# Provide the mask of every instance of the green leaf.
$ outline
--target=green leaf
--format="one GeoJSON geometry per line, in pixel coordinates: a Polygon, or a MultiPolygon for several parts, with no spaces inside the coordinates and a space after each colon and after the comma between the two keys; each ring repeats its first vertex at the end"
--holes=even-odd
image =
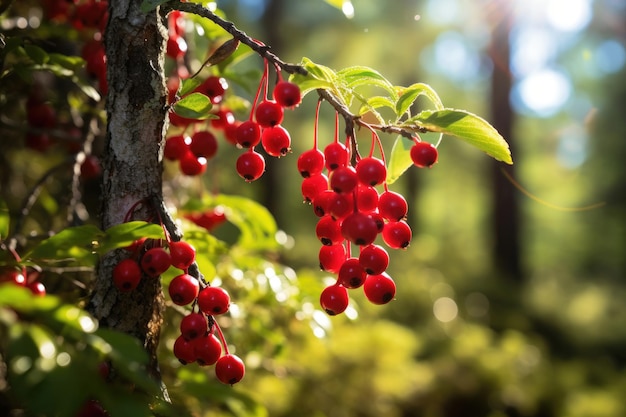
{"type": "Polygon", "coordinates": [[[307,71],[309,75],[295,74],[290,75],[290,81],[297,84],[300,88],[302,97],[303,97],[310,92],[317,89],[333,89],[337,79],[337,76],[333,70],[325,66],[319,65],[305,57],[301,60],[301,64],[307,71]]]}
{"type": "Polygon", "coordinates": [[[368,97],[365,104],[361,106],[357,115],[361,116],[370,111],[372,111],[372,109],[376,109],[384,107],[388,107],[395,110],[395,106],[393,101],[389,97],[379,96],[368,97]]]}
{"type": "Polygon", "coordinates": [[[442,103],[436,91],[426,84],[422,83],[416,83],[406,88],[402,89],[400,95],[397,100],[395,106],[396,113],[399,118],[406,113],[418,97],[422,95],[426,96],[435,106],[436,110],[440,110],[444,108],[442,103]]]}
{"type": "Polygon", "coordinates": [[[203,94],[195,92],[184,97],[173,106],[175,112],[181,117],[193,119],[207,119],[210,115],[210,111],[212,108],[212,104],[210,98],[203,94]]]}
{"type": "Polygon", "coordinates": [[[182,84],[180,88],[179,95],[183,96],[191,92],[197,88],[198,86],[202,84],[202,79],[196,77],[194,78],[189,78],[182,80],[182,84]]]}
{"type": "Polygon", "coordinates": [[[96,260],[95,249],[99,241],[104,237],[104,233],[98,228],[92,225],[84,225],[65,229],[59,233],[43,241],[32,249],[24,258],[39,261],[48,262],[72,260],[80,264],[87,265],[93,265],[96,260]]]}
{"type": "Polygon", "coordinates": [[[139,221],[132,221],[113,226],[106,230],[103,238],[97,247],[97,252],[102,254],[114,249],[125,247],[131,244],[136,240],[143,237],[154,239],[164,239],[165,237],[162,227],[156,224],[139,221]]]}
{"type": "Polygon", "coordinates": [[[353,66],[337,71],[336,75],[341,82],[345,83],[346,86],[352,89],[362,86],[371,86],[380,87],[389,92],[395,100],[396,92],[391,83],[377,71],[371,68],[364,66],[353,66]]]}
{"type": "Polygon", "coordinates": [[[4,200],[0,200],[0,240],[4,239],[8,236],[10,229],[10,216],[8,208],[4,200]]]}
{"type": "Polygon", "coordinates": [[[38,46],[31,44],[24,45],[24,49],[29,58],[30,58],[37,64],[43,65],[48,62],[49,58],[47,52],[38,46]]]}
{"type": "Polygon", "coordinates": [[[454,136],[478,148],[497,160],[509,164],[513,164],[510,151],[508,144],[505,140],[494,127],[482,118],[465,110],[447,109],[432,111],[423,111],[410,120],[426,130],[454,136]]]}
{"type": "Polygon", "coordinates": [[[393,146],[390,154],[388,158],[387,183],[391,184],[397,180],[413,163],[410,154],[410,150],[414,143],[412,140],[402,136],[398,136],[393,146]]]}
{"type": "Polygon", "coordinates": [[[162,4],[166,3],[171,0],[144,0],[141,4],[140,8],[142,12],[147,13],[155,9],[162,4]]]}

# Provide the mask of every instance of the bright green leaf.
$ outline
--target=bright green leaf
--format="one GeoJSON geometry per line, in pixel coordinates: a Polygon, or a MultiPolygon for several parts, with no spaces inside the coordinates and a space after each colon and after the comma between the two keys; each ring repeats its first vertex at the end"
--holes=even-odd
{"type": "Polygon", "coordinates": [[[395,106],[396,113],[399,118],[406,113],[418,97],[422,95],[426,96],[434,105],[437,110],[443,109],[443,105],[436,91],[426,84],[422,83],[417,83],[401,90],[400,95],[397,100],[395,106]]]}
{"type": "Polygon", "coordinates": [[[384,107],[388,107],[392,109],[396,109],[394,103],[389,97],[379,96],[374,96],[368,98],[366,103],[359,110],[358,115],[361,116],[371,110],[380,108],[384,107]]]}
{"type": "Polygon", "coordinates": [[[182,84],[180,88],[179,95],[183,96],[191,92],[197,88],[201,84],[203,80],[199,78],[195,77],[193,78],[189,78],[182,80],[182,84]]]}
{"type": "Polygon", "coordinates": [[[290,77],[290,81],[296,83],[300,87],[302,96],[303,96],[312,91],[318,89],[333,89],[337,79],[337,76],[333,70],[325,66],[317,64],[305,57],[301,60],[301,64],[307,71],[309,75],[293,74],[290,77]]]}
{"type": "Polygon", "coordinates": [[[354,66],[339,70],[336,74],[340,82],[342,82],[348,87],[353,89],[362,86],[371,86],[380,87],[389,92],[394,99],[395,99],[396,92],[392,84],[376,70],[365,66],[354,66]]]}
{"type": "Polygon", "coordinates": [[[398,136],[393,146],[390,154],[388,158],[387,183],[390,184],[396,181],[413,163],[410,154],[410,150],[414,143],[412,140],[402,136],[398,136]]]}
{"type": "Polygon", "coordinates": [[[207,119],[210,115],[210,111],[212,108],[212,104],[210,98],[203,94],[195,92],[183,97],[182,99],[175,103],[173,107],[175,112],[181,117],[193,119],[207,119]]]}
{"type": "Polygon", "coordinates": [[[513,163],[510,151],[508,144],[495,128],[485,120],[478,116],[464,110],[446,109],[433,111],[424,111],[410,119],[420,127],[433,132],[437,132],[457,137],[485,152],[489,155],[497,160],[509,164],[513,163]]]}
{"type": "Polygon", "coordinates": [[[72,260],[80,264],[92,265],[95,261],[95,248],[99,241],[104,237],[104,233],[94,225],[85,225],[65,229],[59,233],[43,241],[33,248],[24,258],[39,261],[63,261],[72,260]]]}

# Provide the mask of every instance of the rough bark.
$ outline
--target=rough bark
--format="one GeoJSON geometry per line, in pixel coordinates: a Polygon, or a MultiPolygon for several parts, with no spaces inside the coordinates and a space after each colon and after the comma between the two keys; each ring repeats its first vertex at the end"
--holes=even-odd
{"type": "MultiPolygon", "coordinates": [[[[166,122],[166,90],[163,66],[167,32],[160,19],[158,10],[147,13],[140,11],[141,0],[109,0],[110,17],[105,36],[105,44],[108,69],[107,124],[106,145],[103,157],[102,211],[101,223],[104,229],[123,222],[127,212],[136,202],[150,198],[160,199],[162,186],[162,152],[166,122]]],[[[163,296],[159,279],[145,277],[137,289],[129,293],[120,293],[112,284],[112,270],[120,258],[129,255],[118,251],[107,255],[101,261],[93,295],[87,308],[99,320],[100,325],[127,333],[139,339],[151,357],[151,374],[159,378],[156,354],[162,320],[163,296]]],[[[148,220],[155,215],[146,204],[132,216],[134,220],[148,220]]]]}

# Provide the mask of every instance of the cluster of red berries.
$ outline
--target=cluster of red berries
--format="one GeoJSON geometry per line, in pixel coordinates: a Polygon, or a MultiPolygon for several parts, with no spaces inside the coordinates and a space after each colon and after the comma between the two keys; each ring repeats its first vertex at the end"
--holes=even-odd
{"type": "MultiPolygon", "coordinates": [[[[320,305],[330,315],[341,314],[349,305],[348,289],[362,288],[367,299],[374,304],[386,304],[395,297],[396,286],[393,280],[386,272],[389,262],[388,250],[375,242],[379,236],[387,247],[393,249],[403,249],[409,246],[413,233],[406,220],[409,204],[402,195],[388,189],[386,181],[387,173],[383,151],[378,135],[372,130],[372,151],[369,156],[352,158],[349,145],[354,138],[349,137],[345,144],[339,141],[336,127],[335,140],[322,150],[317,147],[317,118],[314,146],[300,155],[297,162],[298,170],[302,177],[301,191],[305,202],[312,204],[314,212],[319,218],[316,228],[316,235],[322,244],[318,257],[321,270],[337,275],[337,281],[323,290],[320,297],[320,305]],[[377,141],[384,159],[373,157],[374,145],[377,141]],[[358,247],[358,255],[352,255],[352,246],[358,247]]],[[[437,161],[437,148],[431,144],[416,140],[411,150],[411,156],[415,165],[421,167],[430,167],[437,161]]]]}
{"type": "Polygon", "coordinates": [[[27,271],[25,267],[20,270],[14,269],[7,270],[0,274],[0,284],[10,284],[28,288],[34,295],[43,296],[46,294],[46,289],[43,283],[39,281],[40,272],[35,270],[27,271]]]}
{"type": "Polygon", "coordinates": [[[126,249],[133,255],[118,262],[113,271],[113,283],[120,292],[128,292],[134,290],[144,276],[148,278],[157,278],[171,267],[180,269],[181,273],[174,277],[169,284],[168,291],[171,301],[178,306],[192,305],[192,311],[182,319],[180,327],[181,334],[174,343],[173,352],[182,364],[187,364],[195,362],[202,366],[216,365],[215,371],[218,379],[227,384],[234,384],[244,378],[245,368],[242,360],[234,354],[229,353],[227,343],[214,317],[226,313],[230,306],[230,297],[227,291],[220,287],[210,285],[189,274],[189,268],[195,261],[196,252],[192,245],[184,241],[175,241],[169,240],[164,244],[159,240],[140,238],[126,249]],[[219,337],[215,336],[216,331],[219,337]]]}

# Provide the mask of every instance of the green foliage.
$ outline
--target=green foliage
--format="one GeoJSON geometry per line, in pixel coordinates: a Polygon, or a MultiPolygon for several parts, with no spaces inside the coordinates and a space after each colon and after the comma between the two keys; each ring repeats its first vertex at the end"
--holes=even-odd
{"type": "Polygon", "coordinates": [[[179,116],[192,119],[198,119],[200,120],[210,118],[210,111],[212,107],[211,99],[202,93],[194,92],[183,97],[173,105],[173,109],[179,116]]]}

